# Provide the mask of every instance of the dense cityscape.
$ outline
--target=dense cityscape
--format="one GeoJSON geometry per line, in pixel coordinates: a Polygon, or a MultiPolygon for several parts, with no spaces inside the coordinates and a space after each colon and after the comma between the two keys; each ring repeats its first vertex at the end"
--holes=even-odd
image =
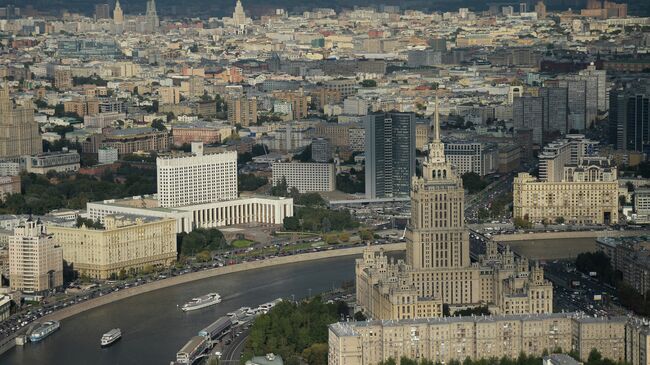
{"type": "Polygon", "coordinates": [[[48,364],[445,365],[650,365],[650,102],[650,7],[646,2],[597,0],[440,1],[327,3],[260,2],[233,0],[233,4],[150,0],[24,1],[0,0],[0,364],[48,364]]]}

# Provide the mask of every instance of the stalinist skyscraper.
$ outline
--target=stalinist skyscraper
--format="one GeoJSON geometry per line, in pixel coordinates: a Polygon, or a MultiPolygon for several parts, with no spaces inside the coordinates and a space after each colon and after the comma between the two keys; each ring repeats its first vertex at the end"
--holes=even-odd
{"type": "Polygon", "coordinates": [[[152,33],[157,31],[160,25],[159,17],[158,17],[157,13],[155,0],[148,0],[146,5],[145,22],[145,31],[148,33],[152,33]]]}
{"type": "Polygon", "coordinates": [[[233,15],[233,21],[234,25],[238,26],[245,25],[247,21],[246,22],[246,17],[245,13],[241,0],[237,0],[235,8],[233,15]]]}
{"type": "Polygon", "coordinates": [[[31,101],[21,106],[14,106],[9,96],[9,87],[5,84],[4,88],[0,88],[0,159],[13,158],[26,155],[34,155],[42,152],[42,141],[40,136],[38,123],[34,120],[34,111],[31,101]]]}
{"type": "Polygon", "coordinates": [[[113,14],[113,20],[115,28],[115,33],[119,34],[123,32],[124,30],[124,19],[123,12],[120,5],[119,0],[116,0],[115,6],[113,14]]]}
{"type": "Polygon", "coordinates": [[[531,268],[526,259],[517,260],[509,249],[499,253],[496,242],[488,242],[485,255],[479,256],[477,262],[470,262],[469,234],[464,221],[464,191],[461,179],[445,156],[444,145],[441,141],[437,97],[433,141],[429,146],[429,151],[424,163],[422,177],[413,177],[411,184],[411,219],[406,231],[406,261],[389,261],[382,251],[369,246],[364,252],[363,258],[356,261],[356,291],[358,303],[369,317],[376,319],[398,319],[436,317],[443,315],[443,305],[448,305],[452,314],[454,310],[467,307],[486,306],[494,314],[552,313],[552,284],[544,279],[543,271],[537,264],[531,268]]]}

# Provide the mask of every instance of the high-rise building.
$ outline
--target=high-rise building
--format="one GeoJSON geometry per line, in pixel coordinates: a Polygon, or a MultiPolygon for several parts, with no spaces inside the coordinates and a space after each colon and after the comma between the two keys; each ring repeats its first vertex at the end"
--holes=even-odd
{"type": "Polygon", "coordinates": [[[536,5],[535,6],[535,11],[537,14],[538,19],[545,19],[547,15],[547,11],[546,6],[543,1],[538,1],[536,5]]]}
{"type": "Polygon", "coordinates": [[[407,197],[410,190],[410,179],[415,173],[415,113],[404,113],[390,112],[388,113],[375,113],[364,117],[365,131],[365,160],[366,166],[365,170],[366,196],[371,199],[378,198],[407,197]]]}
{"type": "Polygon", "coordinates": [[[119,0],[116,0],[116,1],[113,13],[113,21],[115,28],[115,33],[119,34],[123,32],[124,30],[124,19],[123,12],[121,8],[119,0]]]}
{"type": "Polygon", "coordinates": [[[525,95],[521,97],[515,97],[513,103],[513,111],[514,129],[531,129],[533,133],[533,142],[540,145],[543,143],[544,127],[544,105],[543,98],[539,96],[525,95]]]}
{"type": "Polygon", "coordinates": [[[488,305],[492,313],[509,314],[538,313],[552,313],[553,299],[552,284],[544,279],[543,269],[537,266],[530,269],[527,259],[516,260],[510,249],[499,254],[496,242],[488,242],[485,255],[479,257],[478,263],[472,264],[470,260],[469,233],[464,222],[464,190],[462,180],[446,157],[445,148],[440,139],[440,126],[438,114],[436,110],[433,141],[429,146],[429,152],[423,164],[422,177],[413,177],[411,185],[411,218],[406,230],[406,260],[395,262],[389,260],[380,249],[379,255],[370,247],[364,251],[363,258],[356,261],[356,297],[365,314],[372,319],[393,320],[435,317],[442,315],[443,304],[449,305],[451,311],[458,307],[488,305]]]}
{"type": "Polygon", "coordinates": [[[13,158],[25,155],[34,155],[42,152],[42,143],[38,124],[34,119],[34,109],[31,101],[27,101],[21,106],[14,106],[9,94],[9,89],[6,84],[5,87],[0,89],[0,158],[13,158]]]}
{"type": "Polygon", "coordinates": [[[312,160],[316,162],[329,162],[332,158],[332,154],[330,142],[324,138],[317,138],[312,140],[311,147],[312,156],[312,160]]]}
{"type": "Polygon", "coordinates": [[[622,150],[642,152],[650,152],[650,110],[649,95],[641,90],[618,90],[610,94],[609,124],[610,128],[610,142],[614,145],[616,149],[622,150]]]}
{"type": "Polygon", "coordinates": [[[105,3],[101,4],[95,4],[95,19],[110,19],[110,9],[109,4],[105,3]]]}
{"type": "Polygon", "coordinates": [[[30,219],[14,229],[14,233],[9,239],[9,250],[10,284],[11,289],[26,292],[39,292],[56,288],[63,284],[63,262],[62,249],[55,241],[52,235],[47,233],[45,226],[39,221],[34,221],[30,219]]]}
{"type": "Polygon", "coordinates": [[[252,97],[238,96],[227,99],[228,113],[228,121],[234,124],[239,124],[242,126],[249,126],[257,124],[257,97],[252,97]]]}
{"type": "Polygon", "coordinates": [[[145,32],[149,33],[153,33],[157,31],[160,25],[159,16],[158,18],[156,7],[155,0],[148,0],[147,3],[145,17],[145,32]]]}
{"type": "Polygon", "coordinates": [[[539,95],[543,100],[543,140],[546,141],[552,136],[559,134],[563,135],[568,133],[567,125],[568,99],[568,89],[561,87],[542,87],[539,91],[539,95]]]}
{"type": "Polygon", "coordinates": [[[161,267],[166,267],[176,260],[177,253],[176,240],[176,220],[169,218],[161,218],[142,216],[116,215],[104,216],[104,228],[96,229],[84,226],[77,228],[58,226],[49,226],[48,230],[62,247],[63,257],[68,265],[81,275],[99,279],[107,279],[117,276],[122,269],[127,272],[141,270],[148,266],[152,268],[161,267]]]}
{"type": "Polygon", "coordinates": [[[195,141],[192,145],[192,153],[188,155],[182,155],[178,156],[172,155],[157,158],[157,191],[160,207],[174,207],[236,199],[238,194],[237,179],[237,152],[231,152],[208,154],[203,154],[203,143],[195,141]]]}
{"type": "Polygon", "coordinates": [[[54,73],[54,87],[60,90],[65,90],[73,88],[73,79],[71,70],[68,68],[57,67],[54,73]]]}
{"type": "Polygon", "coordinates": [[[309,104],[309,96],[304,93],[302,89],[298,91],[279,91],[273,93],[273,97],[278,100],[284,101],[290,105],[291,118],[295,120],[300,120],[306,118],[308,114],[309,104]]]}
{"type": "Polygon", "coordinates": [[[564,166],[571,164],[577,164],[582,160],[586,158],[596,156],[598,142],[592,140],[586,139],[584,135],[574,134],[576,135],[567,135],[563,138],[552,142],[545,146],[538,156],[539,160],[539,177],[541,181],[554,182],[558,182],[564,180],[564,166]]]}
{"type": "Polygon", "coordinates": [[[245,25],[247,23],[246,18],[246,16],[241,0],[237,0],[235,8],[233,14],[233,21],[234,25],[239,26],[245,25]]]}

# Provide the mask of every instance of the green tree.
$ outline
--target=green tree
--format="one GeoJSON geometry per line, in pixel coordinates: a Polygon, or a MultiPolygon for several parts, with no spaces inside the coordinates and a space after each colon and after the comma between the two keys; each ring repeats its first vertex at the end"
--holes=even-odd
{"type": "Polygon", "coordinates": [[[156,119],[152,121],[151,126],[153,128],[159,131],[166,131],[167,129],[164,123],[161,119],[156,119]]]}
{"type": "Polygon", "coordinates": [[[302,351],[302,357],[308,364],[313,365],[327,365],[328,355],[328,347],[326,343],[315,343],[308,347],[302,351]]]}
{"type": "Polygon", "coordinates": [[[463,185],[465,189],[467,189],[470,194],[476,193],[484,189],[488,184],[488,183],[481,178],[481,176],[473,172],[469,172],[462,175],[463,185]]]}
{"type": "Polygon", "coordinates": [[[372,239],[373,238],[373,234],[372,231],[365,229],[359,231],[359,236],[361,240],[367,241],[372,239]]]}
{"type": "Polygon", "coordinates": [[[299,231],[300,229],[300,222],[298,218],[296,217],[285,217],[283,221],[283,225],[285,230],[290,231],[299,231]]]}
{"type": "Polygon", "coordinates": [[[561,217],[556,217],[555,222],[557,224],[563,224],[565,221],[564,217],[563,217],[559,216],[561,217]]]}
{"type": "Polygon", "coordinates": [[[368,79],[370,80],[364,80],[360,83],[362,87],[366,88],[375,87],[377,86],[377,82],[374,80],[368,79]]]}
{"type": "Polygon", "coordinates": [[[181,242],[180,253],[186,256],[192,256],[204,251],[214,251],[227,248],[228,246],[222,232],[214,228],[209,229],[196,229],[189,233],[180,237],[181,242]]]}
{"type": "Polygon", "coordinates": [[[514,225],[516,228],[523,229],[529,229],[533,227],[533,224],[527,220],[523,218],[517,217],[516,216],[513,220],[514,225]]]}

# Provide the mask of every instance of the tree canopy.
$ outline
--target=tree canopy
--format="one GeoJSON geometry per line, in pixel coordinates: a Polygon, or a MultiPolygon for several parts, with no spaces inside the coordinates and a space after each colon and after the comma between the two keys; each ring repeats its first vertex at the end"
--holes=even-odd
{"type": "Polygon", "coordinates": [[[179,252],[183,255],[188,256],[192,256],[204,251],[213,251],[223,249],[229,247],[224,236],[223,236],[222,232],[215,228],[209,229],[196,229],[187,234],[179,234],[180,247],[179,252]]]}

